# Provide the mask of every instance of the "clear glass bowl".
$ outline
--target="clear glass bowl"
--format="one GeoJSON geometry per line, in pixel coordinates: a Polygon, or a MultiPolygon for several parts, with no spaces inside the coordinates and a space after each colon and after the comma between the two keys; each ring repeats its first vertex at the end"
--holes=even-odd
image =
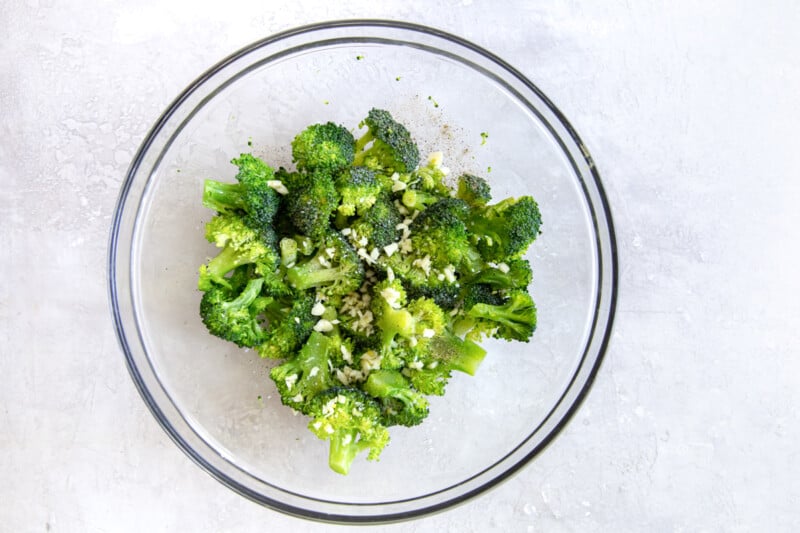
{"type": "Polygon", "coordinates": [[[500,58],[460,38],[429,28],[389,21],[339,21],[298,28],[260,41],[219,62],[190,85],[159,118],[134,158],[121,191],[112,228],[109,252],[109,285],[114,324],[133,379],[147,405],[171,438],[201,467],[239,494],[277,510],[314,519],[345,522],[374,522],[400,520],[438,511],[476,496],[509,477],[541,452],[564,426],[588,390],[599,367],[609,335],[615,306],[617,270],[612,221],[597,170],[580,139],[561,113],[532,83],[500,58]],[[355,127],[371,106],[386,108],[413,133],[423,153],[440,150],[452,172],[469,171],[488,177],[496,199],[530,193],[538,200],[543,214],[543,233],[529,251],[534,273],[532,292],[538,307],[538,329],[531,343],[488,342],[488,354],[476,377],[455,374],[444,398],[432,398],[430,416],[420,427],[391,429],[393,438],[377,464],[358,458],[346,478],[327,469],[327,445],[308,432],[305,418],[282,406],[267,373],[271,363],[209,335],[198,317],[197,267],[217,251],[203,239],[203,226],[212,214],[200,204],[204,178],[233,180],[231,158],[250,149],[274,165],[290,165],[290,139],[308,124],[329,120],[355,127]]]}

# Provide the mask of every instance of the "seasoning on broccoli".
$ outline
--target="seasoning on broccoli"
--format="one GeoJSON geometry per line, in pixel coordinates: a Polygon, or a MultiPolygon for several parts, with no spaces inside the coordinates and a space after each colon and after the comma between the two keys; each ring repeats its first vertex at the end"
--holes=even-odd
{"type": "Polygon", "coordinates": [[[291,141],[294,168],[274,168],[249,153],[232,160],[238,168],[235,184],[206,180],[202,203],[217,212],[206,225],[206,238],[221,250],[200,268],[198,286],[201,291],[200,316],[210,333],[240,346],[255,349],[261,357],[278,360],[269,373],[283,404],[310,418],[308,427],[318,438],[329,441],[329,467],[337,473],[347,474],[359,453],[376,461],[389,441],[389,427],[422,424],[432,409],[427,397],[443,395],[455,373],[475,375],[487,352],[479,343],[488,338],[527,342],[537,326],[536,307],[528,291],[533,275],[526,252],[541,230],[541,213],[532,197],[505,198],[493,204],[489,181],[468,172],[451,181],[441,152],[433,152],[422,164],[412,134],[386,110],[371,109],[359,125],[368,129],[356,140],[346,127],[331,122],[309,125],[291,141]]]}

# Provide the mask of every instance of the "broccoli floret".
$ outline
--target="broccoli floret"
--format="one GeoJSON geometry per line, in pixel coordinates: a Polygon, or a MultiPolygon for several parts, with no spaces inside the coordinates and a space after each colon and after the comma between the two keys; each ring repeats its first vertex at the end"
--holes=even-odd
{"type": "Polygon", "coordinates": [[[467,221],[467,225],[473,239],[477,240],[477,247],[485,260],[498,262],[512,260],[520,257],[539,234],[541,218],[537,203],[529,195],[517,198],[508,198],[496,204],[474,209],[467,221]]]}
{"type": "Polygon", "coordinates": [[[366,238],[368,242],[365,248],[369,250],[376,248],[380,249],[398,240],[401,234],[397,227],[404,219],[388,195],[382,194],[370,209],[352,223],[350,227],[358,238],[366,238]]]}
{"type": "Polygon", "coordinates": [[[433,338],[428,347],[427,356],[420,359],[417,365],[411,365],[403,369],[403,374],[408,377],[414,388],[424,394],[442,396],[453,371],[454,370],[474,375],[487,352],[476,343],[469,340],[462,339],[446,329],[442,333],[433,338]]]}
{"type": "Polygon", "coordinates": [[[258,319],[259,307],[256,303],[259,298],[264,279],[256,278],[249,281],[242,292],[237,295],[230,290],[221,286],[214,286],[204,293],[200,306],[200,315],[209,332],[218,337],[233,342],[241,347],[253,347],[262,342],[264,334],[258,319]]]}
{"type": "Polygon", "coordinates": [[[237,184],[224,183],[213,180],[206,180],[204,185],[203,204],[207,207],[222,213],[243,213],[245,222],[252,227],[258,229],[270,227],[279,205],[279,196],[269,184],[274,177],[273,169],[260,159],[250,154],[245,153],[231,162],[239,167],[239,171],[236,176],[237,184]]]}
{"type": "Polygon", "coordinates": [[[221,214],[212,218],[206,225],[206,239],[223,249],[220,253],[206,264],[200,267],[198,284],[198,288],[204,291],[208,290],[216,284],[229,288],[231,284],[225,279],[226,274],[241,265],[254,264],[256,273],[263,275],[268,275],[274,272],[280,263],[280,258],[273,242],[269,242],[265,239],[265,235],[275,235],[272,231],[258,231],[247,225],[242,218],[234,214],[221,214]]]}
{"type": "Polygon", "coordinates": [[[403,125],[396,122],[388,111],[372,108],[359,127],[367,126],[368,130],[356,143],[354,165],[362,165],[389,174],[396,172],[406,172],[414,170],[419,162],[419,152],[407,129],[403,125]]]}
{"type": "Polygon", "coordinates": [[[415,254],[419,256],[426,255],[430,257],[431,264],[438,269],[443,269],[449,266],[453,266],[460,271],[471,273],[483,269],[483,264],[480,255],[471,243],[470,236],[464,221],[470,211],[467,204],[461,200],[454,198],[447,198],[438,201],[423,211],[410,226],[412,246],[415,254]]]}
{"type": "Polygon", "coordinates": [[[458,179],[456,197],[465,201],[471,206],[485,206],[491,199],[491,191],[488,182],[483,178],[470,174],[463,174],[458,179]]]}
{"type": "Polygon", "coordinates": [[[338,171],[351,165],[354,157],[355,140],[352,134],[342,126],[329,122],[324,124],[317,124],[310,126],[296,136],[292,142],[292,152],[294,161],[298,169],[305,170],[324,170],[330,173],[338,171]]]}
{"type": "Polygon", "coordinates": [[[328,363],[332,349],[331,341],[328,337],[316,331],[312,331],[306,342],[296,356],[273,368],[270,372],[270,376],[275,383],[283,404],[307,414],[312,400],[315,395],[333,386],[333,379],[331,375],[331,370],[328,363]]]}
{"type": "Polygon", "coordinates": [[[532,280],[532,271],[528,260],[522,259],[515,259],[505,263],[505,268],[488,268],[480,272],[472,281],[474,283],[486,284],[491,286],[496,289],[526,289],[532,280]]]}
{"type": "Polygon", "coordinates": [[[401,282],[397,279],[391,281],[387,279],[374,286],[372,301],[372,307],[375,323],[379,331],[380,347],[382,354],[390,353],[396,337],[403,341],[408,347],[407,353],[410,355],[423,350],[429,341],[443,330],[445,323],[444,313],[433,300],[422,298],[410,301],[406,306],[406,293],[401,282]]]}
{"type": "Polygon", "coordinates": [[[293,356],[309,337],[317,320],[311,313],[316,298],[307,294],[299,294],[288,299],[278,299],[261,312],[268,318],[268,329],[265,335],[264,342],[258,346],[259,355],[263,358],[279,359],[293,356]]]}
{"type": "Polygon", "coordinates": [[[475,321],[474,327],[467,335],[467,339],[480,340],[484,335],[502,339],[528,342],[536,327],[537,318],[535,305],[529,294],[523,290],[514,290],[509,293],[507,301],[499,305],[493,305],[485,303],[477,303],[466,311],[466,319],[475,321]]]}
{"type": "Polygon", "coordinates": [[[357,455],[364,450],[368,450],[367,460],[378,460],[381,453],[389,441],[389,432],[381,422],[381,409],[377,402],[360,390],[353,388],[333,388],[316,395],[309,406],[309,413],[312,417],[308,427],[318,438],[330,441],[329,458],[329,466],[335,472],[346,475],[349,471],[352,463],[357,455]]]}
{"type": "Polygon", "coordinates": [[[338,212],[346,216],[352,216],[356,214],[363,215],[374,205],[378,198],[385,189],[372,170],[366,167],[353,167],[340,173],[334,182],[341,197],[341,202],[338,208],[338,212]]]}
{"type": "Polygon", "coordinates": [[[356,252],[346,239],[338,232],[330,230],[322,241],[314,256],[286,270],[286,280],[299,291],[315,287],[320,288],[321,292],[332,295],[344,295],[356,290],[360,287],[364,277],[364,267],[356,252]]]}
{"type": "Polygon", "coordinates": [[[339,204],[339,196],[330,173],[326,171],[318,170],[310,174],[288,173],[283,174],[284,184],[289,192],[284,198],[287,213],[292,223],[303,234],[318,242],[329,232],[331,216],[339,204]]]}
{"type": "Polygon", "coordinates": [[[382,405],[383,417],[384,424],[388,426],[395,425],[413,426],[422,422],[429,412],[428,400],[419,392],[411,388],[410,383],[400,372],[393,370],[378,370],[370,373],[363,387],[364,391],[374,397],[379,399],[382,405]]]}
{"type": "Polygon", "coordinates": [[[502,305],[507,300],[501,293],[490,285],[482,283],[473,283],[462,288],[462,293],[463,299],[462,306],[465,311],[477,304],[482,303],[493,305],[502,305]]]}

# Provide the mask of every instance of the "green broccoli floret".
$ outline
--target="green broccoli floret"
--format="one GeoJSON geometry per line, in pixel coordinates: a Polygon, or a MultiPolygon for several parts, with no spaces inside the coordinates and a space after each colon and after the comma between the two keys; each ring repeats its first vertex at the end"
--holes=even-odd
{"type": "Polygon", "coordinates": [[[340,214],[347,216],[352,216],[356,214],[364,215],[375,203],[385,188],[375,175],[374,171],[366,167],[353,167],[340,173],[334,182],[341,197],[341,202],[337,209],[340,214]]]}
{"type": "Polygon", "coordinates": [[[318,242],[329,232],[331,216],[339,204],[339,196],[330,173],[322,170],[317,170],[310,174],[292,173],[279,169],[279,176],[289,192],[283,199],[288,216],[294,226],[303,234],[318,242]]]}
{"type": "Polygon", "coordinates": [[[462,307],[465,310],[469,310],[475,305],[481,303],[492,305],[502,305],[506,300],[502,293],[490,285],[482,283],[473,283],[462,287],[461,293],[463,298],[462,307]]]}
{"type": "Polygon", "coordinates": [[[314,256],[286,270],[286,279],[294,287],[299,290],[304,290],[314,287],[319,288],[324,294],[337,295],[343,295],[358,289],[364,278],[364,267],[356,252],[346,239],[338,232],[330,230],[322,241],[314,256]]]}
{"type": "Polygon", "coordinates": [[[471,243],[470,235],[464,222],[469,212],[469,208],[464,201],[454,198],[447,198],[438,201],[423,211],[410,226],[411,237],[414,253],[419,256],[429,255],[431,264],[436,268],[443,269],[449,266],[454,266],[457,270],[469,273],[480,271],[483,267],[483,262],[478,252],[471,243]]]}
{"type": "Polygon", "coordinates": [[[410,383],[400,372],[393,370],[377,370],[370,373],[362,389],[370,395],[381,400],[384,424],[388,426],[395,425],[413,426],[422,422],[427,416],[429,412],[428,400],[419,392],[411,388],[410,383]]]}
{"type": "Polygon", "coordinates": [[[302,293],[294,296],[276,300],[262,311],[268,321],[268,329],[265,335],[264,342],[258,346],[259,355],[263,358],[279,359],[293,356],[300,347],[305,343],[317,321],[317,317],[313,316],[311,311],[316,299],[311,295],[302,293]]]}
{"type": "Polygon", "coordinates": [[[329,366],[332,344],[328,337],[316,331],[312,331],[306,342],[296,356],[273,368],[270,372],[270,376],[275,383],[283,404],[307,414],[312,400],[315,395],[333,386],[333,380],[329,366]]]}
{"type": "Polygon", "coordinates": [[[389,441],[389,432],[381,422],[381,409],[377,402],[360,390],[353,388],[333,388],[316,395],[309,406],[308,412],[312,417],[308,427],[318,438],[330,441],[329,456],[329,466],[333,471],[345,475],[349,472],[352,462],[360,452],[368,450],[367,460],[378,460],[381,453],[389,441]]]}
{"type": "Polygon", "coordinates": [[[541,218],[537,203],[529,195],[517,198],[508,198],[496,204],[475,208],[467,220],[468,229],[474,240],[477,240],[477,247],[485,260],[498,262],[512,260],[520,257],[539,234],[541,218]]]}
{"type": "Polygon", "coordinates": [[[292,152],[294,161],[299,170],[323,170],[329,173],[334,173],[351,165],[354,157],[355,140],[352,134],[342,126],[329,122],[324,124],[317,124],[310,126],[296,136],[292,142],[292,152]]]}
{"type": "Polygon", "coordinates": [[[451,192],[449,186],[445,183],[446,173],[445,169],[441,165],[443,156],[441,152],[435,152],[429,155],[428,161],[424,166],[420,166],[417,170],[413,172],[411,182],[416,182],[415,188],[430,192],[442,197],[451,197],[451,192]]]}
{"type": "Polygon", "coordinates": [[[475,320],[474,326],[467,335],[467,339],[480,340],[484,335],[502,339],[528,342],[536,327],[537,318],[535,305],[529,294],[523,290],[514,290],[509,293],[507,301],[498,305],[493,305],[485,303],[477,303],[466,311],[466,320],[475,320]]]}
{"type": "Polygon", "coordinates": [[[280,263],[280,257],[273,243],[265,241],[265,235],[275,235],[269,228],[265,231],[258,231],[247,225],[242,218],[234,214],[221,214],[212,218],[206,225],[206,239],[222,249],[220,253],[206,264],[200,267],[198,284],[198,288],[204,291],[208,290],[216,284],[229,288],[231,284],[225,279],[226,274],[239,266],[247,264],[254,264],[256,273],[262,275],[268,275],[274,272],[280,263]]]}
{"type": "Polygon", "coordinates": [[[453,370],[474,375],[487,352],[476,343],[466,339],[462,339],[446,329],[442,333],[433,338],[428,347],[427,356],[418,359],[417,364],[413,364],[403,369],[403,374],[408,377],[414,388],[424,394],[442,396],[453,370]]]}
{"type": "Polygon", "coordinates": [[[419,154],[418,149],[407,129],[401,124],[395,121],[388,111],[372,108],[359,127],[367,126],[368,130],[363,136],[356,141],[354,164],[358,166],[362,165],[382,172],[388,175],[394,172],[406,172],[414,170],[419,162],[419,154]]]}
{"type": "Polygon", "coordinates": [[[471,206],[485,206],[491,199],[491,191],[488,182],[483,178],[470,174],[463,174],[458,179],[456,197],[466,202],[471,206]]]}
{"type": "Polygon", "coordinates": [[[482,271],[470,281],[474,283],[486,284],[491,286],[496,289],[526,289],[532,280],[532,271],[528,260],[522,259],[514,259],[505,263],[505,268],[488,268],[482,271]]]}
{"type": "Polygon", "coordinates": [[[390,353],[392,349],[392,343],[397,339],[403,341],[408,348],[407,353],[411,355],[424,349],[428,342],[442,331],[445,325],[445,317],[443,311],[436,305],[434,301],[426,298],[415,299],[406,304],[406,292],[399,279],[387,280],[378,283],[374,286],[372,300],[372,311],[380,342],[379,347],[382,354],[390,353]]]}
{"type": "Polygon", "coordinates": [[[387,194],[382,194],[368,211],[351,223],[350,227],[354,234],[350,238],[366,238],[368,242],[364,247],[368,250],[375,248],[380,249],[398,240],[401,234],[397,227],[404,219],[387,194]]]}
{"type": "Polygon", "coordinates": [[[245,222],[252,227],[258,229],[269,227],[278,209],[279,203],[279,196],[269,184],[270,180],[274,179],[273,169],[260,159],[250,154],[242,154],[231,162],[239,167],[239,171],[236,176],[238,183],[234,184],[221,182],[209,179],[204,182],[203,204],[207,207],[222,213],[243,213],[245,222]]]}
{"type": "Polygon", "coordinates": [[[258,317],[260,308],[257,302],[263,285],[263,279],[255,278],[249,281],[242,292],[237,295],[227,288],[220,286],[211,287],[203,296],[200,306],[200,315],[209,332],[218,337],[233,342],[241,347],[253,347],[262,342],[264,333],[260,325],[258,317]]]}

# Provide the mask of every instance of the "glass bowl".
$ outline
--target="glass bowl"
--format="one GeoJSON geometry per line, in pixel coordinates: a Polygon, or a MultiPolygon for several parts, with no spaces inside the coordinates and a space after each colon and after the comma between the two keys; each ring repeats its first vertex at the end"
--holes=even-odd
{"type": "Polygon", "coordinates": [[[453,35],[412,24],[372,20],[330,22],[289,30],[248,46],[209,69],[180,94],[153,126],[131,164],[118,200],[109,247],[109,287],[114,324],[132,377],[149,409],[176,444],[204,470],[241,495],[279,511],[314,519],[341,522],[381,522],[407,519],[448,508],[482,493],[512,475],[541,452],[562,429],[588,391],[604,354],[614,314],[617,272],[614,235],[609,209],[597,170],[575,131],[554,105],[523,75],[488,51],[453,35]],[[347,477],[331,472],[327,465],[328,446],[306,430],[307,420],[282,405],[268,374],[271,363],[208,334],[198,316],[197,268],[218,251],[204,240],[203,226],[212,214],[200,204],[204,178],[231,180],[236,172],[229,159],[250,150],[274,165],[291,164],[290,139],[307,125],[328,120],[354,127],[371,107],[386,108],[413,133],[422,154],[441,150],[453,175],[466,170],[489,178],[495,199],[530,194],[538,200],[543,216],[543,232],[528,253],[535,274],[531,290],[538,307],[538,330],[530,343],[488,342],[488,354],[476,376],[454,375],[445,396],[432,398],[429,418],[420,427],[391,427],[391,441],[377,463],[358,458],[347,477]]]}

